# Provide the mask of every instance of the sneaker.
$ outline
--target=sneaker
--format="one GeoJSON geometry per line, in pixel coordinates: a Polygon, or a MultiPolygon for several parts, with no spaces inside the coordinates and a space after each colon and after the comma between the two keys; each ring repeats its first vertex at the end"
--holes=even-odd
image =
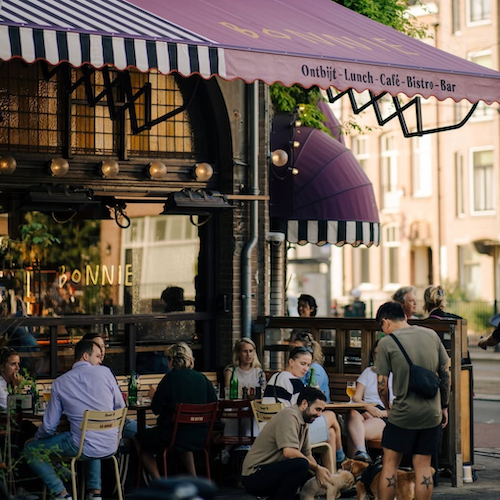
{"type": "Polygon", "coordinates": [[[369,454],[365,451],[357,451],[354,456],[354,460],[358,460],[370,464],[373,462],[369,454]]]}
{"type": "Polygon", "coordinates": [[[18,487],[17,490],[16,499],[19,500],[39,500],[39,496],[32,494],[29,492],[23,487],[18,487]]]}
{"type": "Polygon", "coordinates": [[[73,500],[71,495],[69,493],[65,495],[60,494],[54,497],[53,496],[53,500],[73,500]]]}
{"type": "Polygon", "coordinates": [[[102,500],[102,494],[100,493],[88,493],[86,497],[86,500],[102,500]]]}

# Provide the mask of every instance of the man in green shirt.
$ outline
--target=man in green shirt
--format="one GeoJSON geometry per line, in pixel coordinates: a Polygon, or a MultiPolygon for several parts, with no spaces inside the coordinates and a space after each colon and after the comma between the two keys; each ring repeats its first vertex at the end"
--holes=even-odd
{"type": "Polygon", "coordinates": [[[330,474],[327,468],[318,465],[311,452],[308,434],[308,425],[321,415],[326,405],[326,397],[320,390],[310,387],[305,387],[299,394],[297,404],[283,409],[274,416],[263,428],[244,460],[242,472],[242,482],[249,493],[258,496],[270,496],[269,500],[291,500],[299,488],[311,477],[311,473],[315,474],[320,486],[325,486],[330,474]]]}
{"type": "Polygon", "coordinates": [[[439,451],[442,432],[448,421],[448,405],[450,390],[449,358],[439,337],[435,331],[422,327],[409,325],[401,304],[394,302],[389,302],[382,305],[377,312],[376,318],[382,331],[387,335],[379,341],[375,370],[378,375],[378,393],[388,412],[388,422],[384,431],[382,441],[384,452],[379,492],[379,500],[393,500],[396,494],[397,480],[397,469],[404,454],[411,454],[415,473],[415,500],[431,500],[433,488],[431,466],[431,457],[439,451]],[[438,374],[440,381],[440,389],[434,398],[426,399],[409,390],[409,364],[392,336],[398,339],[406,351],[412,363],[438,374]],[[395,398],[391,407],[389,400],[388,379],[391,372],[393,373],[393,391],[395,398]]]}

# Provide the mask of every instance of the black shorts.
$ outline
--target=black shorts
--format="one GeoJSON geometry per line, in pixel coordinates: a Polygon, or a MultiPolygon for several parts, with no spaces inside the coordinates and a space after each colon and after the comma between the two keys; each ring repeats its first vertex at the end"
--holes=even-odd
{"type": "Polygon", "coordinates": [[[427,429],[404,429],[388,422],[387,423],[383,433],[382,442],[382,447],[401,453],[406,454],[433,455],[439,452],[441,448],[442,430],[441,424],[433,428],[427,429]]]}
{"type": "Polygon", "coordinates": [[[170,441],[168,436],[166,436],[165,431],[157,427],[141,429],[136,435],[136,438],[139,442],[143,450],[150,453],[155,454],[159,453],[168,445],[170,441]]]}

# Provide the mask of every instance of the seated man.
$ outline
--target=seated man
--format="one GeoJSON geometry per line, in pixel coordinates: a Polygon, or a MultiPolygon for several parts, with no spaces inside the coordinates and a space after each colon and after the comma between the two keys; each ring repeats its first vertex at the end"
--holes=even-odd
{"type": "MultiPolygon", "coordinates": [[[[93,341],[81,340],[75,347],[75,362],[71,370],[57,378],[52,385],[51,398],[44,415],[42,426],[38,430],[33,441],[26,445],[29,466],[45,483],[54,498],[71,500],[71,496],[51,464],[34,458],[36,448],[57,448],[61,456],[68,457],[77,456],[81,437],[81,426],[84,410],[107,411],[124,408],[123,396],[110,369],[99,364],[101,350],[93,341]],[[61,417],[64,412],[70,422],[70,431],[55,434],[61,417]]],[[[83,450],[84,458],[106,457],[116,451],[118,429],[110,429],[109,431],[94,433],[87,433],[83,450]]],[[[88,498],[101,499],[100,460],[90,460],[88,464],[88,476],[87,485],[89,492],[88,498]]]]}
{"type": "Polygon", "coordinates": [[[319,485],[324,486],[330,476],[329,470],[319,465],[312,455],[309,443],[309,424],[322,414],[326,404],[326,396],[318,389],[306,387],[301,390],[296,404],[283,409],[272,418],[263,428],[244,460],[242,474],[242,483],[250,494],[258,496],[270,496],[270,500],[293,499],[298,488],[303,486],[311,476],[311,472],[316,475],[319,485]]]}

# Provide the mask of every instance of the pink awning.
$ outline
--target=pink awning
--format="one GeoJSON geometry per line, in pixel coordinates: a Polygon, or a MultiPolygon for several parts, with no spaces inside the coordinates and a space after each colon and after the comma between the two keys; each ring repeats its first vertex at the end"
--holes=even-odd
{"type": "Polygon", "coordinates": [[[368,89],[377,94],[384,92],[446,99],[493,102],[500,102],[500,73],[480,66],[416,40],[358,14],[330,0],[254,0],[245,2],[232,0],[103,0],[91,3],[84,0],[46,0],[42,3],[25,0],[2,0],[0,14],[0,61],[20,57],[28,62],[43,59],[54,65],[66,61],[77,67],[87,63],[98,68],[108,64],[122,70],[133,66],[144,72],[154,68],[163,73],[177,72],[185,76],[197,72],[205,78],[216,75],[228,80],[239,78],[247,82],[261,80],[269,84],[279,82],[289,86],[297,82],[306,87],[317,85],[324,89],[331,86],[341,91],[351,88],[360,91],[368,89]]]}

